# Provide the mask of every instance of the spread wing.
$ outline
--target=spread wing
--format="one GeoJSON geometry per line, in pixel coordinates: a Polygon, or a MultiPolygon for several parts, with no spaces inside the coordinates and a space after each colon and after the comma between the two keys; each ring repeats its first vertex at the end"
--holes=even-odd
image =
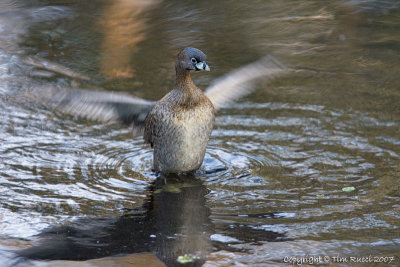
{"type": "MultiPolygon", "coordinates": [[[[69,88],[59,88],[58,87],[38,87],[31,90],[30,92],[37,101],[47,106],[50,106],[63,112],[105,122],[121,122],[126,125],[133,125],[133,131],[136,136],[143,132],[146,117],[156,102],[149,101],[126,94],[118,92],[118,93],[96,90],[89,90],[69,88]]],[[[288,71],[289,70],[277,60],[271,56],[267,56],[257,61],[244,66],[229,73],[214,81],[207,89],[205,93],[213,103],[215,108],[219,108],[224,105],[236,99],[249,93],[255,89],[255,82],[262,80],[270,80],[288,71]]],[[[147,143],[152,141],[148,138],[147,143]]]]}
{"type": "Polygon", "coordinates": [[[34,88],[31,92],[38,102],[39,102],[69,114],[82,116],[89,119],[107,122],[121,122],[126,125],[133,125],[134,132],[138,133],[143,129],[145,119],[150,110],[154,106],[155,102],[149,101],[126,94],[118,92],[118,93],[96,90],[90,90],[67,88],[46,87],[34,88]]]}
{"type": "Polygon", "coordinates": [[[205,91],[206,96],[211,100],[215,108],[217,109],[224,105],[229,103],[249,93],[255,89],[255,83],[258,81],[265,81],[270,80],[282,74],[286,73],[288,69],[276,59],[271,56],[267,56],[259,60],[234,70],[231,72],[214,81],[205,91]]]}

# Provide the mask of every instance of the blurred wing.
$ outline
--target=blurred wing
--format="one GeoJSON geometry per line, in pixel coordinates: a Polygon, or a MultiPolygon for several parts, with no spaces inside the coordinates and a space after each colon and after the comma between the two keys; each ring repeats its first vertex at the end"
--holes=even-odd
{"type": "Polygon", "coordinates": [[[257,81],[264,80],[270,80],[288,71],[286,67],[277,60],[271,56],[266,56],[259,60],[237,69],[215,80],[205,91],[206,96],[211,100],[215,108],[217,109],[224,105],[229,103],[249,93],[254,90],[256,80],[257,81]]]}
{"type": "Polygon", "coordinates": [[[126,125],[133,125],[134,131],[140,131],[144,126],[144,121],[148,113],[156,102],[149,101],[126,94],[122,93],[117,93],[95,90],[88,90],[68,88],[44,87],[32,89],[31,92],[38,102],[69,114],[81,116],[90,119],[105,122],[121,122],[126,125]]]}

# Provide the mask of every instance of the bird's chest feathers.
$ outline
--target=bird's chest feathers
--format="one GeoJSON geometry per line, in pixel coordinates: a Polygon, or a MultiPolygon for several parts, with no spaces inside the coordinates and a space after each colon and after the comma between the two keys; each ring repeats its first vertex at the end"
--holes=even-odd
{"type": "Polygon", "coordinates": [[[204,139],[209,139],[209,133],[213,125],[213,115],[211,111],[204,107],[196,107],[183,111],[181,111],[174,117],[173,121],[174,127],[177,132],[182,143],[187,145],[194,144],[200,142],[204,142],[204,139]]]}

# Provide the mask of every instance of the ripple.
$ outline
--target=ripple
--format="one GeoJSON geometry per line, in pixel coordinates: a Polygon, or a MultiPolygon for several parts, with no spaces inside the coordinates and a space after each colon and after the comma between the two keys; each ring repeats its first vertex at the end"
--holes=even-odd
{"type": "Polygon", "coordinates": [[[0,219],[3,226],[1,234],[19,238],[20,232],[16,228],[25,229],[24,237],[36,234],[44,228],[61,218],[73,219],[73,216],[93,214],[91,215],[119,214],[127,208],[140,206],[146,196],[147,185],[157,177],[151,172],[151,165],[152,155],[150,150],[144,147],[141,141],[131,139],[129,131],[109,130],[97,124],[81,125],[77,121],[54,117],[48,121],[49,113],[38,110],[33,114],[14,104],[1,111],[4,119],[0,124],[1,128],[7,127],[2,137],[6,141],[0,148],[1,159],[0,170],[0,186],[8,190],[1,190],[0,198],[2,205],[1,209],[14,211],[17,219],[7,213],[0,219]],[[23,216],[30,212],[37,220],[23,220],[23,216]],[[128,133],[130,138],[124,138],[128,133]],[[41,220],[41,225],[36,221],[41,220]]]}
{"type": "MultiPolygon", "coordinates": [[[[45,78],[28,76],[33,67],[24,66],[21,57],[34,55],[95,77],[82,87],[128,90],[136,95],[154,98],[165,93],[164,87],[171,85],[173,78],[168,70],[154,72],[154,63],[165,57],[182,39],[182,29],[189,29],[187,38],[203,44],[209,38],[220,55],[208,52],[216,71],[197,79],[205,88],[211,79],[272,49],[291,66],[305,68],[265,86],[260,84],[253,94],[218,111],[215,126],[202,167],[196,174],[202,184],[187,191],[196,196],[196,188],[203,190],[195,202],[204,210],[206,223],[211,229],[214,249],[205,265],[279,265],[287,255],[366,255],[372,252],[384,255],[398,255],[399,213],[399,164],[400,150],[396,62],[398,33],[394,26],[398,3],[391,1],[376,5],[380,1],[354,1],[356,5],[320,3],[316,1],[273,2],[260,0],[255,4],[231,1],[229,5],[217,5],[210,13],[203,2],[170,3],[168,10],[156,5],[146,11],[146,19],[139,21],[148,29],[134,48],[144,57],[135,55],[130,62],[135,79],[104,81],[99,69],[105,46],[101,43],[109,31],[108,23],[98,23],[100,18],[106,18],[111,5],[89,5],[72,2],[54,6],[37,3],[25,8],[8,1],[0,12],[0,227],[0,236],[6,240],[12,238],[34,240],[33,236],[54,223],[68,224],[82,217],[108,218],[120,217],[126,209],[146,208],[151,186],[158,176],[152,172],[152,150],[138,138],[132,138],[129,129],[85,120],[33,105],[27,96],[19,98],[21,92],[35,86],[80,84],[61,75],[45,78]],[[159,31],[151,28],[160,21],[165,22],[163,28],[170,37],[167,45],[148,41],[160,39],[159,31]],[[216,39],[215,29],[204,35],[205,26],[212,19],[228,35],[216,39]],[[352,192],[343,192],[343,187],[355,187],[352,192]],[[365,8],[380,12],[364,12],[365,8]],[[297,16],[288,16],[288,9],[297,16]],[[227,7],[230,12],[219,12],[227,7]],[[225,18],[227,13],[234,23],[225,18]],[[266,28],[265,23],[274,25],[266,28]]],[[[164,204],[178,203],[190,211],[192,206],[173,196],[177,202],[160,203],[161,214],[178,215],[181,209],[164,209],[164,204]]],[[[180,220],[192,224],[197,220],[183,216],[180,220]]],[[[159,191],[155,198],[167,192],[159,191]]],[[[0,257],[4,254],[0,247],[0,257]]]]}
{"type": "Polygon", "coordinates": [[[262,178],[253,174],[265,166],[265,162],[256,157],[251,157],[244,153],[233,153],[230,151],[215,147],[209,146],[201,169],[205,171],[206,175],[205,180],[208,183],[216,183],[235,186],[248,185],[246,186],[257,185],[261,185],[266,181],[262,178]]]}

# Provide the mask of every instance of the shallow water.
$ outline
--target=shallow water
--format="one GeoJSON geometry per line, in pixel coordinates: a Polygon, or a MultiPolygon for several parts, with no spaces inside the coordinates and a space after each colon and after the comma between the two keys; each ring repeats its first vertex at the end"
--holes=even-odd
{"type": "Polygon", "coordinates": [[[398,80],[400,65],[400,5],[395,1],[246,1],[242,2],[222,1],[119,1],[60,1],[1,1],[0,13],[0,262],[11,266],[20,260],[15,253],[23,247],[37,246],[29,254],[34,258],[79,260],[151,251],[168,265],[178,265],[177,258],[186,254],[193,265],[217,266],[244,265],[275,265],[303,259],[311,255],[334,262],[336,256],[346,257],[345,265],[362,264],[350,262],[350,257],[396,257],[389,265],[399,264],[400,246],[400,94],[398,80]],[[197,85],[205,89],[213,79],[269,53],[296,70],[267,84],[259,84],[257,91],[220,110],[202,167],[194,176],[165,181],[151,172],[152,150],[138,137],[133,139],[129,129],[118,125],[107,125],[63,114],[29,100],[30,88],[50,85],[122,91],[151,100],[160,99],[174,84],[174,56],[184,46],[196,46],[207,54],[211,72],[193,75],[197,85]],[[27,64],[26,57],[55,62],[91,79],[77,79],[27,64]]]}

